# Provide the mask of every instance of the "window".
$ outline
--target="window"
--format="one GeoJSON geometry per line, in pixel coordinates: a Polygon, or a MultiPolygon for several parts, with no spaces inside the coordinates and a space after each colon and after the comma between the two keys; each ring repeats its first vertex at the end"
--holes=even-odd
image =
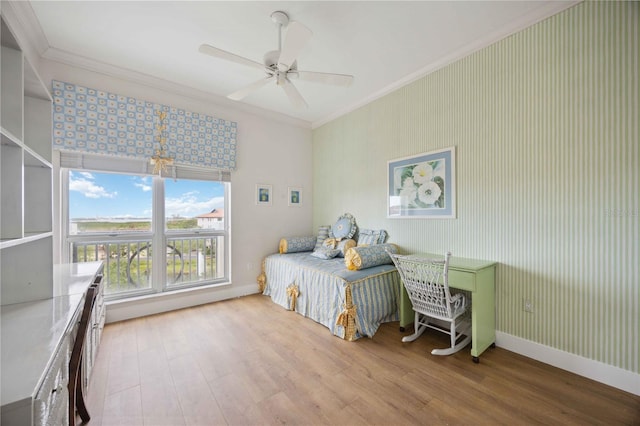
{"type": "MultiPolygon", "coordinates": [[[[65,236],[63,256],[71,262],[85,262],[101,260],[105,263],[105,296],[111,299],[168,291],[181,288],[228,282],[228,212],[229,183],[210,179],[221,175],[216,171],[210,176],[200,171],[181,170],[182,178],[163,177],[141,174],[108,172],[104,171],[114,159],[101,161],[100,171],[83,168],[62,168],[64,208],[63,232],[65,236]]],[[[62,165],[70,163],[61,160],[62,165]]]]}

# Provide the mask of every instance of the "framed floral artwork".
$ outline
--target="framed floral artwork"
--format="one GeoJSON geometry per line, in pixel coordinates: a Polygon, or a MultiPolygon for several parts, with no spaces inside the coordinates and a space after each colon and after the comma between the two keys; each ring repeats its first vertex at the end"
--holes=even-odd
{"type": "Polygon", "coordinates": [[[388,182],[387,195],[387,218],[426,218],[447,219],[456,218],[455,169],[455,146],[444,149],[392,160],[387,163],[388,182]]]}
{"type": "Polygon", "coordinates": [[[302,202],[302,188],[296,187],[289,187],[288,190],[288,205],[291,206],[301,206],[302,202]]]}
{"type": "Polygon", "coordinates": [[[256,204],[261,205],[271,205],[272,201],[272,185],[258,184],[256,186],[256,204]]]}

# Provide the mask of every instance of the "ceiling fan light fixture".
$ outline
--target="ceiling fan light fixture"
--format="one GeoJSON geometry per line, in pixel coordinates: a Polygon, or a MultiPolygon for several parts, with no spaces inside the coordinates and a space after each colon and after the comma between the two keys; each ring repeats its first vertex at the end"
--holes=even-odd
{"type": "Polygon", "coordinates": [[[226,97],[235,100],[241,100],[254,91],[274,80],[277,85],[283,88],[290,101],[295,107],[302,108],[308,107],[304,99],[292,83],[289,78],[309,81],[340,86],[348,86],[354,78],[349,75],[303,71],[297,71],[297,57],[310,40],[313,33],[306,27],[298,22],[289,20],[289,16],[283,11],[274,11],[271,15],[271,19],[278,27],[278,50],[270,51],[264,55],[263,64],[205,44],[200,46],[200,52],[217,58],[261,69],[267,74],[264,78],[234,92],[226,97]],[[282,27],[288,27],[284,44],[282,40],[282,27]]]}

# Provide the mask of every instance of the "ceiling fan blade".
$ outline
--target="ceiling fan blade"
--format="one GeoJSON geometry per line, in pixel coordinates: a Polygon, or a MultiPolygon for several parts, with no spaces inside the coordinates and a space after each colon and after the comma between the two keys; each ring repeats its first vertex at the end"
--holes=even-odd
{"type": "Polygon", "coordinates": [[[202,44],[199,48],[199,52],[205,54],[244,65],[249,66],[263,70],[265,68],[264,64],[245,58],[223,50],[217,48],[206,44],[202,44]]]}
{"type": "Polygon", "coordinates": [[[287,77],[292,78],[296,78],[301,80],[334,85],[347,87],[350,86],[354,79],[352,75],[337,74],[295,70],[291,70],[287,73],[287,77]]]}
{"type": "Polygon", "coordinates": [[[286,77],[281,85],[290,100],[294,106],[301,109],[308,108],[308,106],[304,99],[299,92],[295,87],[286,77]]]}
{"type": "Polygon", "coordinates": [[[278,69],[283,72],[288,70],[296,59],[298,55],[310,39],[313,33],[306,26],[294,21],[289,23],[285,40],[278,61],[278,69]]]}
{"type": "Polygon", "coordinates": [[[237,91],[227,95],[227,98],[238,101],[242,99],[248,95],[252,92],[262,87],[272,81],[276,79],[276,75],[273,75],[257,81],[237,91]]]}

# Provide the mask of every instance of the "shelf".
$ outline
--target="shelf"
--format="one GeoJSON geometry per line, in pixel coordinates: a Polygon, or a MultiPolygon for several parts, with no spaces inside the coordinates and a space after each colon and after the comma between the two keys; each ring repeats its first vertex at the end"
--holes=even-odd
{"type": "Polygon", "coordinates": [[[24,142],[25,146],[44,159],[47,163],[51,163],[52,157],[52,139],[51,134],[52,124],[51,101],[28,96],[24,96],[24,119],[25,123],[24,134],[24,142]]]}
{"type": "MultiPolygon", "coordinates": [[[[6,20],[5,3],[3,0],[0,30],[0,85],[2,114],[0,119],[0,300],[2,307],[2,397],[1,424],[59,424],[68,408],[66,394],[55,393],[67,387],[56,387],[68,379],[68,357],[70,337],[82,295],[54,297],[53,260],[53,236],[52,98],[45,85],[24,55],[16,38],[6,20]],[[46,404],[51,404],[51,414],[45,417],[46,404]]],[[[6,2],[7,10],[12,10],[11,2],[6,2]]]]}
{"type": "Polygon", "coordinates": [[[52,169],[52,165],[49,160],[43,157],[39,154],[26,146],[22,149],[24,149],[24,163],[25,167],[40,167],[52,169]]]}
{"type": "Polygon", "coordinates": [[[52,297],[53,291],[52,273],[53,269],[53,247],[52,234],[42,238],[38,237],[22,239],[20,244],[0,250],[0,261],[3,265],[0,274],[2,284],[0,289],[1,293],[2,305],[46,299],[52,297]]]}
{"type": "Polygon", "coordinates": [[[52,231],[52,218],[53,214],[52,205],[52,169],[37,158],[24,151],[24,199],[23,203],[24,213],[23,229],[25,235],[48,232],[52,231]]]}
{"type": "Polygon", "coordinates": [[[34,69],[24,56],[3,15],[1,22],[0,81],[2,115],[0,119],[0,194],[2,201],[0,205],[0,287],[2,305],[25,302],[51,297],[53,289],[52,277],[53,261],[53,188],[52,155],[52,99],[46,87],[34,69]]]}
{"type": "Polygon", "coordinates": [[[24,140],[25,146],[30,148],[36,153],[50,163],[52,159],[52,135],[51,131],[52,127],[52,98],[46,87],[27,60],[25,58],[24,63],[24,96],[23,100],[24,116],[24,140]]]}
{"type": "Polygon", "coordinates": [[[2,136],[2,144],[14,144],[21,147],[23,146],[22,141],[7,129],[1,126],[0,127],[0,133],[2,136]]]}
{"type": "Polygon", "coordinates": [[[1,75],[0,80],[2,96],[1,99],[1,108],[2,112],[1,121],[1,125],[14,135],[21,140],[23,135],[23,101],[24,97],[23,82],[23,65],[22,52],[20,51],[3,45],[1,49],[1,75]]]}
{"type": "Polygon", "coordinates": [[[2,199],[2,208],[0,216],[0,237],[2,240],[9,239],[18,239],[23,237],[23,225],[22,221],[23,213],[22,190],[21,183],[23,178],[22,171],[23,151],[20,145],[3,133],[1,137],[0,152],[0,195],[2,199]]]}
{"type": "Polygon", "coordinates": [[[0,249],[6,249],[17,246],[27,243],[50,237],[52,238],[53,232],[45,232],[41,233],[26,234],[23,238],[13,239],[0,240],[0,249]]]}

